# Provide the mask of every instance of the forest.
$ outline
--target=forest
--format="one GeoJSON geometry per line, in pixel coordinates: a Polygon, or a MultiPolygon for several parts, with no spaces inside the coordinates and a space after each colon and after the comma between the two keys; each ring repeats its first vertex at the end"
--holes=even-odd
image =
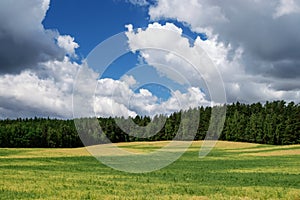
{"type": "MultiPolygon", "coordinates": [[[[219,138],[221,140],[280,145],[300,144],[300,105],[293,102],[286,103],[285,101],[274,101],[272,102],[248,104],[234,103],[226,106],[226,117],[224,127],[219,138]]],[[[212,107],[200,107],[173,113],[169,116],[163,115],[158,115],[151,118],[147,116],[138,116],[126,119],[117,117],[103,118],[97,118],[102,130],[101,133],[95,129],[88,130],[90,141],[89,145],[105,143],[104,136],[114,143],[120,142],[147,141],[172,140],[178,132],[184,133],[189,131],[190,126],[180,126],[180,123],[184,123],[181,119],[182,114],[199,113],[200,117],[197,123],[197,131],[193,140],[204,140],[210,122],[212,107]],[[134,131],[140,126],[145,127],[140,134],[144,134],[144,137],[138,137],[126,133],[134,131]],[[125,128],[121,128],[117,122],[131,120],[134,122],[125,128]],[[152,131],[157,129],[156,135],[152,131]]],[[[61,148],[81,147],[83,145],[76,128],[73,119],[62,119],[40,118],[37,117],[33,118],[4,119],[0,120],[0,147],[14,147],[61,148]]],[[[196,121],[191,118],[190,121],[196,121]]]]}

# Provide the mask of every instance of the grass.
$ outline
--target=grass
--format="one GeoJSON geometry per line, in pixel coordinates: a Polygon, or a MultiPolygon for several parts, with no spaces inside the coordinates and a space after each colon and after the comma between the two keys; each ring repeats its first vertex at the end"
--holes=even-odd
{"type": "MultiPolygon", "coordinates": [[[[181,158],[164,169],[144,174],[132,174],[114,170],[100,163],[83,148],[69,149],[0,149],[0,199],[300,199],[300,145],[286,146],[277,146],[227,142],[220,141],[209,155],[201,159],[197,157],[202,142],[195,142],[181,158]]],[[[133,152],[150,152],[164,145],[168,142],[156,142],[152,143],[142,142],[122,143],[117,145],[133,152]]]]}

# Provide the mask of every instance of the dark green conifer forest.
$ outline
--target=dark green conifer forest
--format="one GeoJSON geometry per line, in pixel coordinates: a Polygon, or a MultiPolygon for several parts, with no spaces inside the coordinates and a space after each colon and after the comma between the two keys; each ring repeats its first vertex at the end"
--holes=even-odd
{"type": "MultiPolygon", "coordinates": [[[[227,106],[226,118],[223,130],[219,138],[221,140],[280,145],[296,144],[300,144],[300,105],[293,102],[287,103],[283,101],[274,101],[263,104],[259,103],[251,104],[242,104],[238,102],[227,106]]],[[[183,134],[189,131],[189,122],[185,120],[181,120],[182,113],[196,112],[200,112],[200,118],[195,140],[203,140],[207,132],[211,116],[212,107],[200,107],[184,111],[174,113],[168,116],[160,115],[151,118],[147,116],[137,116],[133,118],[126,119],[122,118],[98,118],[99,124],[104,132],[100,133],[89,129],[89,136],[91,141],[95,141],[89,144],[97,144],[101,143],[104,134],[113,142],[149,141],[168,140],[172,140],[180,128],[180,123],[187,123],[181,126],[183,130],[180,130],[183,134]],[[146,127],[142,133],[136,133],[140,136],[141,134],[145,137],[136,137],[125,133],[129,131],[135,131],[137,125],[146,127]],[[133,120],[134,123],[122,130],[116,122],[119,121],[133,120]],[[157,133],[153,136],[153,132],[157,127],[156,126],[161,127],[157,133]],[[151,138],[146,136],[152,134],[151,138]]],[[[83,146],[73,120],[68,120],[44,118],[35,118],[29,119],[4,119],[0,120],[0,147],[40,147],[47,148],[62,147],[66,148],[83,146]]],[[[188,120],[193,121],[193,119],[188,120]]]]}

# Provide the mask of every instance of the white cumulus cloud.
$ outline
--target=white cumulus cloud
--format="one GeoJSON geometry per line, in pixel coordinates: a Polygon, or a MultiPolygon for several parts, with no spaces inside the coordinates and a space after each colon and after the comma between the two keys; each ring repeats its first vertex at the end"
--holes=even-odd
{"type": "Polygon", "coordinates": [[[71,55],[69,56],[73,56],[77,55],[75,53],[75,49],[79,47],[79,45],[75,42],[74,41],[74,37],[72,37],[69,35],[60,35],[59,37],[58,35],[57,42],[58,46],[66,50],[67,54],[71,55]]]}
{"type": "Polygon", "coordinates": [[[72,96],[73,82],[77,72],[79,65],[70,61],[67,57],[62,61],[47,62],[39,65],[40,71],[26,70],[17,75],[8,74],[0,76],[0,102],[1,102],[0,106],[2,111],[0,118],[13,117],[31,117],[35,116],[69,118],[72,117],[72,96]]]}
{"type": "MultiPolygon", "coordinates": [[[[156,22],[151,24],[144,30],[139,29],[135,32],[132,26],[126,33],[130,48],[135,53],[138,49],[140,54],[147,63],[152,66],[163,75],[181,84],[186,80],[193,87],[203,88],[208,95],[211,91],[207,90],[206,85],[209,84],[214,89],[219,88],[214,92],[222,94],[222,88],[220,84],[224,84],[225,89],[228,102],[240,101],[248,103],[259,101],[273,100],[282,99],[298,101],[299,90],[286,90],[273,88],[278,83],[276,79],[266,77],[262,75],[249,73],[244,58],[244,47],[235,48],[219,40],[218,35],[214,35],[204,42],[198,36],[191,46],[189,42],[182,34],[182,30],[171,23],[166,23],[164,26],[156,22]],[[205,52],[213,63],[212,65],[208,64],[211,63],[202,56],[205,52]],[[217,73],[221,74],[223,83],[217,81],[217,73]]],[[[208,96],[205,97],[209,100],[208,96]]]]}

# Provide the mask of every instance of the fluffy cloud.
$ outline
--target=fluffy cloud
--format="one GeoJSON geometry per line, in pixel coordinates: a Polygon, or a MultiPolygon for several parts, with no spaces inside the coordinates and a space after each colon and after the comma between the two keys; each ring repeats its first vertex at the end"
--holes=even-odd
{"type": "MultiPolygon", "coordinates": [[[[217,93],[222,93],[221,89],[218,85],[222,84],[216,80],[216,73],[221,73],[226,92],[228,102],[240,101],[249,103],[259,101],[274,100],[278,99],[293,100],[298,102],[299,98],[299,90],[294,88],[299,87],[299,82],[292,79],[276,79],[273,72],[272,76],[267,77],[262,74],[257,74],[249,73],[247,64],[243,57],[245,50],[241,47],[235,48],[230,44],[220,41],[216,35],[209,38],[209,40],[203,41],[198,36],[191,46],[189,42],[182,34],[182,30],[173,24],[169,23],[162,25],[158,23],[152,23],[144,30],[139,29],[135,31],[132,26],[128,26],[127,36],[130,48],[135,53],[138,49],[140,54],[147,63],[152,66],[163,75],[182,84],[185,81],[179,75],[187,80],[192,87],[199,87],[205,90],[208,84],[214,89],[218,87],[217,93]],[[203,50],[210,57],[216,67],[215,70],[204,57],[198,55],[203,55],[203,50]]],[[[206,94],[212,92],[206,90],[206,94]]],[[[205,100],[209,100],[207,95],[205,100]]],[[[296,69],[295,73],[300,71],[296,69]]]]}
{"type": "Polygon", "coordinates": [[[74,79],[79,66],[78,64],[69,61],[67,57],[62,61],[53,61],[40,64],[39,71],[26,70],[17,75],[8,74],[0,76],[0,85],[1,89],[0,100],[0,108],[2,111],[0,117],[5,118],[9,117],[13,118],[18,117],[31,117],[35,116],[68,118],[72,117],[72,92],[74,79]]]}
{"type": "Polygon", "coordinates": [[[220,6],[210,4],[209,0],[200,1],[194,0],[186,1],[174,0],[158,0],[156,5],[150,7],[149,14],[152,20],[157,20],[163,18],[170,18],[189,23],[194,31],[201,32],[205,32],[209,31],[211,23],[216,24],[228,21],[222,12],[222,10],[220,6]],[[211,6],[206,6],[207,3],[211,6]]]}
{"type": "Polygon", "coordinates": [[[75,49],[79,47],[79,46],[75,41],[74,43],[74,38],[68,35],[60,36],[62,35],[58,36],[57,41],[58,46],[66,50],[66,53],[71,56],[76,56],[75,51],[75,49]]]}
{"type": "Polygon", "coordinates": [[[44,18],[49,7],[49,0],[35,0],[31,1],[23,0],[1,0],[0,5],[0,73],[18,73],[25,68],[35,68],[39,62],[43,62],[51,60],[64,60],[65,51],[56,44],[55,40],[59,34],[55,31],[49,30],[45,30],[41,22],[44,18]]]}
{"type": "Polygon", "coordinates": [[[71,62],[69,57],[75,56],[75,49],[78,45],[73,38],[67,35],[61,37],[58,32],[54,30],[45,30],[42,24],[44,18],[49,7],[50,0],[34,0],[29,2],[25,0],[4,0],[0,2],[0,96],[0,109],[1,111],[0,118],[6,118],[42,116],[59,117],[68,118],[72,117],[72,98],[73,84],[78,70],[81,66],[75,62],[71,62]]]}
{"type": "Polygon", "coordinates": [[[152,21],[163,19],[167,20],[172,19],[182,22],[194,32],[202,33],[205,32],[209,37],[207,41],[200,41],[202,47],[214,61],[222,74],[225,82],[229,101],[242,100],[249,102],[261,100],[263,101],[273,99],[284,98],[298,102],[300,86],[299,78],[300,76],[300,41],[299,37],[300,33],[300,26],[298,25],[300,18],[300,6],[299,1],[291,0],[282,0],[268,1],[258,0],[254,1],[250,0],[241,1],[237,0],[231,1],[220,1],[198,0],[183,1],[177,0],[159,0],[149,7],[149,14],[152,21]]]}
{"type": "MultiPolygon", "coordinates": [[[[139,49],[140,54],[147,63],[155,68],[161,75],[165,76],[182,85],[186,88],[191,87],[203,88],[208,95],[207,98],[219,103],[224,103],[225,99],[224,89],[222,83],[221,77],[219,76],[220,72],[210,60],[201,46],[201,39],[197,38],[191,46],[189,39],[182,35],[182,30],[171,23],[166,23],[164,26],[158,23],[149,24],[148,28],[144,30],[139,29],[135,31],[128,26],[128,32],[126,32],[128,39],[129,46],[133,52],[139,49]]],[[[226,54],[215,58],[219,60],[223,57],[226,57],[226,54]]],[[[217,48],[225,47],[218,44],[217,48]]],[[[227,49],[224,49],[225,53],[227,49]]]]}
{"type": "MultiPolygon", "coordinates": [[[[222,1],[196,0],[187,1],[173,0],[160,0],[148,10],[152,20],[171,18],[189,24],[191,29],[197,32],[207,31],[214,35],[218,35],[218,41],[231,45],[233,49],[244,48],[243,59],[249,73],[257,74],[261,74],[265,76],[271,76],[275,75],[285,77],[289,70],[284,71],[281,69],[286,67],[286,65],[281,65],[280,62],[289,61],[289,69],[299,72],[300,44],[299,36],[300,34],[300,28],[298,24],[300,17],[300,13],[298,10],[299,5],[298,1],[288,0],[267,1],[259,0],[255,1],[249,0],[241,1],[237,0],[231,1],[226,0],[222,1]],[[278,74],[278,70],[284,73],[278,74]],[[210,15],[205,13],[209,11],[210,15]],[[189,12],[182,11],[189,10],[189,12]]],[[[294,82],[299,77],[299,73],[293,73],[294,82]]]]}
{"type": "Polygon", "coordinates": [[[146,1],[148,0],[126,0],[126,2],[139,6],[146,6],[150,4],[146,1]]]}
{"type": "Polygon", "coordinates": [[[149,90],[140,88],[137,92],[130,88],[136,84],[134,77],[126,75],[119,80],[114,80],[109,78],[97,80],[98,74],[84,64],[80,65],[75,62],[70,61],[69,57],[65,57],[63,61],[50,61],[39,64],[38,70],[23,70],[19,75],[7,74],[0,76],[0,114],[0,118],[32,117],[35,116],[45,117],[72,118],[73,114],[72,100],[74,82],[80,89],[80,93],[75,92],[75,96],[80,95],[83,101],[75,101],[75,113],[80,113],[80,116],[93,116],[95,115],[104,117],[115,116],[126,116],[147,115],[152,116],[163,113],[168,114],[181,109],[187,109],[191,107],[196,107],[200,105],[207,105],[210,103],[204,99],[205,95],[201,92],[199,88],[190,87],[186,93],[182,93],[179,91],[173,91],[170,98],[164,102],[160,102],[158,97],[152,94],[149,90]],[[79,70],[82,70],[82,82],[76,78],[79,70]]]}
{"type": "MultiPolygon", "coordinates": [[[[171,96],[165,101],[159,101],[159,98],[151,93],[149,90],[141,88],[137,91],[133,91],[128,83],[120,80],[115,80],[107,78],[98,80],[98,82],[93,101],[94,108],[94,112],[99,116],[130,116],[135,117],[137,114],[142,115],[152,116],[163,113],[167,114],[184,109],[192,108],[197,107],[201,105],[210,105],[210,102],[205,99],[205,94],[201,92],[199,88],[193,87],[188,88],[187,92],[183,93],[177,90],[171,92],[171,96]]],[[[128,75],[127,78],[130,77],[131,80],[134,80],[134,77],[128,75]]]]}

